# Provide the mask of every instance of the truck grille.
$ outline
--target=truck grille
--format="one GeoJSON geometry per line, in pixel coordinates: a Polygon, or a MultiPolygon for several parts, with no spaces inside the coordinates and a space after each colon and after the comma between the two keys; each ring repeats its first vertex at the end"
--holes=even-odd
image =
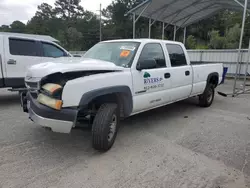
{"type": "Polygon", "coordinates": [[[40,88],[40,83],[38,82],[26,82],[26,86],[30,92],[35,93],[33,92],[37,93],[40,88]]]}
{"type": "Polygon", "coordinates": [[[38,90],[39,88],[39,83],[37,82],[26,82],[26,85],[28,89],[33,89],[38,90]]]}
{"type": "Polygon", "coordinates": [[[26,86],[28,89],[31,95],[34,99],[37,99],[38,94],[40,87],[40,83],[38,82],[25,82],[26,86]]]}

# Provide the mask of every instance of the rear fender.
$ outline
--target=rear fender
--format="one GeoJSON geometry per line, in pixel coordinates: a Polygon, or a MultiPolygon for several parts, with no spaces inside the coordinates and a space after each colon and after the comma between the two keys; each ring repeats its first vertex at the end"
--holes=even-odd
{"type": "Polygon", "coordinates": [[[217,87],[219,83],[218,84],[219,80],[219,74],[216,72],[212,72],[214,73],[210,73],[208,76],[207,80],[207,84],[213,82],[213,84],[215,85],[215,89],[217,87]],[[215,78],[216,78],[216,80],[212,80],[215,78]]]}

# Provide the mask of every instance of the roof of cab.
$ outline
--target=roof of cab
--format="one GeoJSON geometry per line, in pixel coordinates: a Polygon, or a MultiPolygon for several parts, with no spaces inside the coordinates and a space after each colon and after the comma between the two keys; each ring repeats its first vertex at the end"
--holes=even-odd
{"type": "Polygon", "coordinates": [[[114,40],[102,41],[105,42],[138,42],[142,43],[143,41],[143,43],[154,42],[166,42],[172,44],[183,44],[180,42],[166,40],[154,39],[142,38],[140,39],[122,39],[114,40]]]}
{"type": "Polygon", "coordinates": [[[43,35],[29,34],[18,33],[4,32],[0,32],[0,36],[18,37],[25,38],[40,40],[50,41],[55,42],[59,42],[58,40],[52,37],[47,35],[43,35]]]}

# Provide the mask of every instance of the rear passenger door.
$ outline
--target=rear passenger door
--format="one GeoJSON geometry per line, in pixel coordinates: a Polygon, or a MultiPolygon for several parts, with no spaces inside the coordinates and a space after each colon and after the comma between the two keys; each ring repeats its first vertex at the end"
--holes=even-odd
{"type": "Polygon", "coordinates": [[[4,62],[6,66],[6,78],[7,76],[6,83],[8,85],[19,85],[24,82],[24,78],[27,70],[30,66],[40,63],[42,60],[41,54],[39,50],[39,46],[37,41],[28,39],[20,38],[5,37],[4,42],[4,52],[5,50],[4,62]]]}
{"type": "Polygon", "coordinates": [[[170,101],[170,96],[167,92],[171,88],[171,84],[170,77],[168,73],[168,69],[166,66],[166,61],[164,52],[163,47],[161,43],[146,43],[143,47],[137,63],[131,70],[132,72],[133,83],[134,89],[134,106],[133,113],[137,113],[141,111],[160,106],[170,101]],[[150,69],[138,70],[137,71],[136,67],[139,61],[141,65],[145,60],[154,59],[156,62],[156,67],[150,69]]]}
{"type": "Polygon", "coordinates": [[[168,52],[171,65],[171,68],[169,68],[169,73],[171,74],[171,78],[172,98],[173,96],[172,101],[176,101],[179,100],[184,99],[190,96],[192,90],[193,74],[192,68],[191,66],[187,64],[187,60],[183,49],[181,45],[177,44],[166,44],[166,47],[168,52]]]}

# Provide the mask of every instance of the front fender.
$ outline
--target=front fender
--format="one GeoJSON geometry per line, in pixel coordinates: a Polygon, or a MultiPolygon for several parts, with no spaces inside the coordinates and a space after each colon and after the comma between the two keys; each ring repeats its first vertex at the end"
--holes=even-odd
{"type": "Polygon", "coordinates": [[[116,72],[101,74],[87,76],[68,81],[64,87],[62,93],[63,107],[78,107],[83,100],[82,98],[84,95],[89,97],[84,97],[86,101],[86,98],[92,98],[89,93],[91,93],[94,95],[92,91],[106,92],[108,87],[110,92],[110,88],[114,88],[116,89],[112,89],[112,92],[119,90],[124,92],[126,90],[130,92],[131,94],[132,88],[132,79],[131,72],[129,71],[124,71],[122,72],[116,72]],[[128,89],[120,89],[126,87],[128,89]]]}

